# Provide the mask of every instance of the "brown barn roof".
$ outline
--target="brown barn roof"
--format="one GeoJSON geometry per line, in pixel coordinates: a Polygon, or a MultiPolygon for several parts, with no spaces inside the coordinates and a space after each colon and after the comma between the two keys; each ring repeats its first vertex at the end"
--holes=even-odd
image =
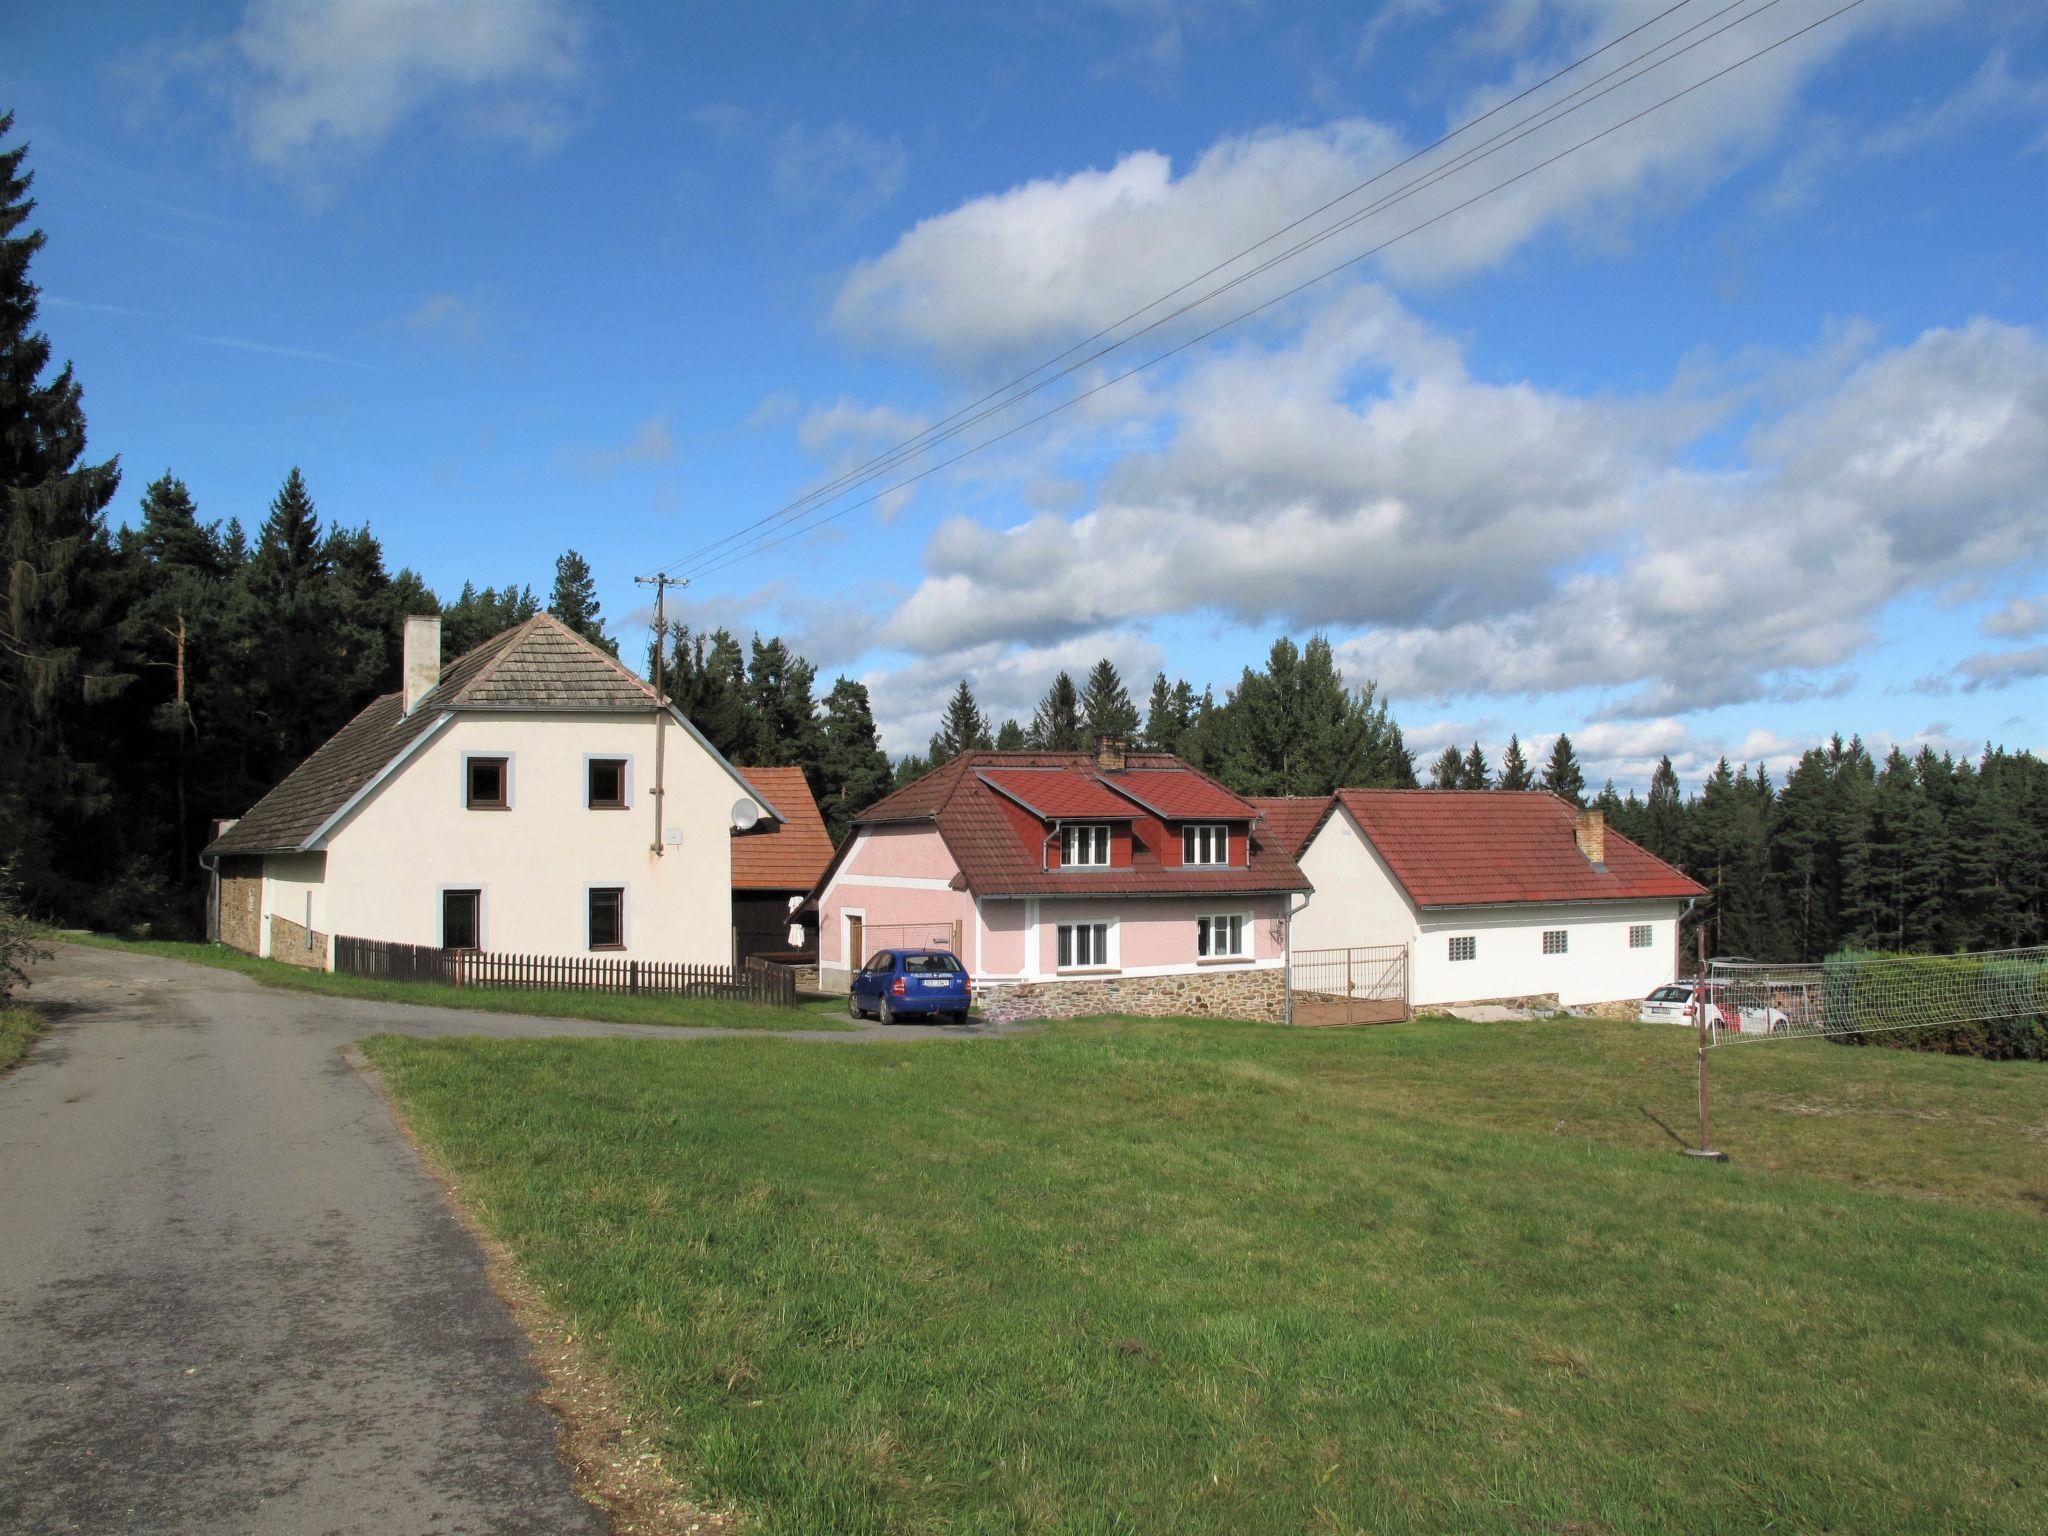
{"type": "Polygon", "coordinates": [[[655,709],[654,689],[607,653],[546,613],[540,613],[479,645],[445,666],[435,686],[407,714],[401,692],[380,696],[298,766],[204,851],[206,855],[279,852],[299,849],[452,711],[642,712],[655,709]]]}
{"type": "Polygon", "coordinates": [[[769,821],[746,833],[735,833],[732,839],[732,882],[734,889],[809,891],[832,861],[834,849],[821,814],[800,767],[782,767],[741,767],[736,771],[785,818],[781,823],[769,821]]]}
{"type": "Polygon", "coordinates": [[[1337,791],[1336,798],[1356,819],[1397,880],[1419,908],[1545,902],[1687,899],[1706,895],[1705,888],[1609,827],[1604,832],[1604,865],[1595,866],[1580,852],[1575,836],[1577,808],[1547,792],[1354,789],[1337,791]]]}
{"type": "Polygon", "coordinates": [[[1178,759],[1164,754],[1130,753],[1125,772],[1099,771],[1091,753],[970,751],[879,801],[855,819],[860,826],[926,821],[935,824],[961,870],[957,883],[981,895],[1136,895],[1281,893],[1307,890],[1309,885],[1288,849],[1254,829],[1249,867],[1182,867],[1163,864],[1144,836],[1162,839],[1169,833],[1147,802],[1201,804],[1204,818],[1249,820],[1255,809],[1178,759]],[[1140,833],[1129,869],[1074,871],[1047,870],[1040,836],[1022,836],[986,776],[992,772],[1008,783],[1029,768],[1057,770],[1107,786],[1132,800],[1139,813],[1133,820],[1140,833]],[[1242,807],[1234,812],[1213,809],[1227,802],[1242,807]],[[1135,794],[1125,788],[1128,779],[1141,787],[1135,794]]]}

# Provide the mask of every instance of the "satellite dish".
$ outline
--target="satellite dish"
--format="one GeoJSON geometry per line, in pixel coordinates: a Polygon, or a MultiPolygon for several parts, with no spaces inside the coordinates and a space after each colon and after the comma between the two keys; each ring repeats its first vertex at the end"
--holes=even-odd
{"type": "Polygon", "coordinates": [[[759,807],[750,799],[742,798],[734,802],[730,814],[733,829],[740,832],[745,832],[754,828],[760,820],[761,814],[759,807]]]}

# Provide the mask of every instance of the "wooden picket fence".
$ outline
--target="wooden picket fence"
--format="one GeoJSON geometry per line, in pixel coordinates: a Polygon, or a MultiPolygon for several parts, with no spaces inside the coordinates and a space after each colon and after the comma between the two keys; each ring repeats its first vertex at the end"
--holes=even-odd
{"type": "Polygon", "coordinates": [[[731,999],[787,1008],[796,1007],[796,976],[789,968],[754,959],[741,968],[646,961],[600,956],[565,957],[450,949],[340,936],[335,939],[335,968],[338,973],[381,979],[455,986],[586,991],[632,995],[731,999]]]}

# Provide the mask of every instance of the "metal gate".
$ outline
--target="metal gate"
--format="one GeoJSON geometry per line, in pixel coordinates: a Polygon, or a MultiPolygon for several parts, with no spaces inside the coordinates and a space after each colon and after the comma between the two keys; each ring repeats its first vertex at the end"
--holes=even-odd
{"type": "Polygon", "coordinates": [[[1302,1025],[1354,1025],[1402,1021],[1410,1017],[1408,997],[1408,952],[1405,945],[1297,950],[1291,956],[1289,1008],[1291,1022],[1302,1025]]]}

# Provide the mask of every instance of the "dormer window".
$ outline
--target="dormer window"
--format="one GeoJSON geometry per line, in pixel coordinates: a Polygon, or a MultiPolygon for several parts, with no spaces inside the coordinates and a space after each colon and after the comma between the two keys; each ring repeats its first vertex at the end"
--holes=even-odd
{"type": "Polygon", "coordinates": [[[1230,863],[1229,831],[1226,824],[1187,825],[1183,830],[1183,864],[1190,866],[1224,866],[1230,863]]]}
{"type": "Polygon", "coordinates": [[[1111,860],[1111,828],[1106,824],[1068,825],[1062,829],[1062,867],[1107,867],[1111,860]]]}

